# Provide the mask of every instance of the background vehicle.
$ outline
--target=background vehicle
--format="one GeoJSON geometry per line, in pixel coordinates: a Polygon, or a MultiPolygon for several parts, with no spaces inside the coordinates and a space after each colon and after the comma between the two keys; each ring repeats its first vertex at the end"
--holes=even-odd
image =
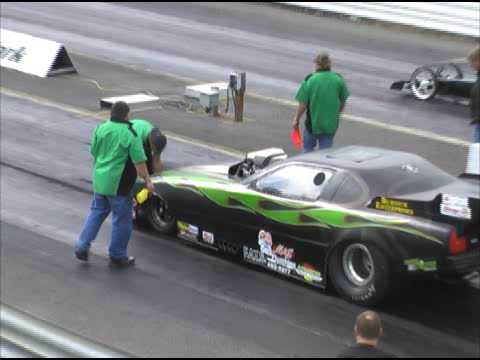
{"type": "Polygon", "coordinates": [[[446,64],[431,65],[419,67],[413,72],[408,81],[396,81],[391,86],[391,90],[409,90],[418,100],[430,100],[438,94],[443,95],[450,95],[465,98],[469,98],[472,87],[476,79],[476,75],[469,69],[467,64],[446,63],[446,64]]]}
{"type": "Polygon", "coordinates": [[[371,305],[383,300],[406,273],[433,273],[441,275],[456,275],[469,273],[480,267],[480,180],[474,176],[462,179],[453,177],[417,155],[368,147],[352,146],[344,148],[301,155],[288,159],[276,150],[250,154],[243,162],[229,166],[200,166],[165,172],[154,180],[158,195],[139,208],[138,212],[145,215],[156,230],[162,233],[177,231],[180,237],[292,278],[323,288],[330,284],[346,299],[360,304],[371,305]]]}

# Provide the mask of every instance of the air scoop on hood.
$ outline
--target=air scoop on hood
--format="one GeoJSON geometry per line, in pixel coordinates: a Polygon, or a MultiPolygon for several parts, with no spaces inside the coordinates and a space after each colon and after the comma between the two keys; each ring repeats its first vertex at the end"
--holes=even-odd
{"type": "Polygon", "coordinates": [[[231,177],[244,178],[248,176],[253,175],[257,170],[266,168],[271,164],[275,162],[284,160],[288,157],[284,150],[279,148],[268,148],[261,150],[247,153],[245,159],[241,162],[234,165],[230,167],[228,173],[231,177]]]}

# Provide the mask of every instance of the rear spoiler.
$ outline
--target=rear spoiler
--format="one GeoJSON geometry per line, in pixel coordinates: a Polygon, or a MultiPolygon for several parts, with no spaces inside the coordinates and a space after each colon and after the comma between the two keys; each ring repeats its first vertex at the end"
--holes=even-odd
{"type": "MultiPolygon", "coordinates": [[[[388,198],[383,196],[374,198],[369,205],[370,208],[387,212],[410,216],[420,217],[445,223],[480,224],[480,197],[463,196],[455,194],[440,193],[432,201],[422,201],[416,200],[388,198]]],[[[480,187],[480,143],[470,144],[465,173],[459,176],[459,178],[473,182],[480,187]]]]}
{"type": "Polygon", "coordinates": [[[377,197],[372,200],[369,207],[373,209],[406,216],[419,217],[435,221],[446,223],[480,223],[480,198],[463,197],[447,194],[438,194],[432,201],[424,201],[404,199],[399,199],[387,197],[377,197]]]}

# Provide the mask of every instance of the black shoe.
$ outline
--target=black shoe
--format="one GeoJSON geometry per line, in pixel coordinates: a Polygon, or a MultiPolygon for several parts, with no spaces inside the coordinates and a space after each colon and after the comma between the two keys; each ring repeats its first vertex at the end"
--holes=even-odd
{"type": "Polygon", "coordinates": [[[81,250],[76,250],[75,253],[76,258],[81,261],[87,262],[89,258],[89,251],[81,250]]]}
{"type": "Polygon", "coordinates": [[[135,263],[135,258],[133,257],[129,257],[125,258],[118,259],[112,258],[110,258],[110,266],[116,267],[119,268],[127,268],[133,266],[135,263]]]}

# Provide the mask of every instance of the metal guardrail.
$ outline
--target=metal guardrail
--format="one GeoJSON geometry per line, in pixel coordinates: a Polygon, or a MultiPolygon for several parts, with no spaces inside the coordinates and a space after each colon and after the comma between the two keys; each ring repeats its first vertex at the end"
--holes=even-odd
{"type": "Polygon", "coordinates": [[[66,331],[56,326],[22,312],[2,303],[0,306],[0,338],[2,345],[0,348],[0,357],[23,357],[27,355],[30,357],[83,358],[128,358],[133,356],[86,339],[66,331]]]}
{"type": "Polygon", "coordinates": [[[480,3],[476,2],[281,2],[281,4],[308,9],[337,13],[395,23],[434,30],[479,38],[480,36],[480,3]]]}

